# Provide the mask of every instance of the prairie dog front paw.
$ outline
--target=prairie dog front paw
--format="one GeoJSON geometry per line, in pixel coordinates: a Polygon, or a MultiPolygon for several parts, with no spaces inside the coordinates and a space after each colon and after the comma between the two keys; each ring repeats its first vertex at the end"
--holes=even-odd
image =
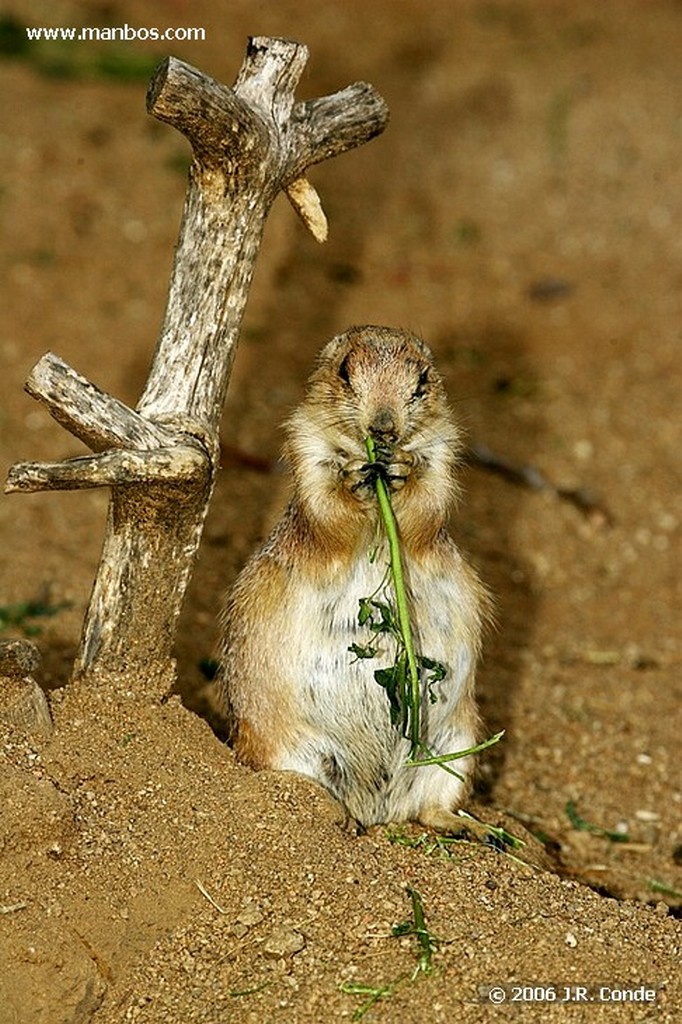
{"type": "Polygon", "coordinates": [[[403,487],[414,468],[415,458],[413,454],[405,449],[397,448],[386,450],[385,456],[381,448],[377,447],[378,459],[376,465],[381,466],[380,472],[391,490],[396,491],[403,487]]]}
{"type": "Polygon", "coordinates": [[[342,483],[349,490],[361,498],[373,497],[376,479],[382,478],[391,491],[397,491],[405,484],[413,468],[415,459],[411,453],[403,449],[377,446],[377,457],[375,462],[369,462],[365,459],[355,458],[347,459],[340,472],[342,483]]]}

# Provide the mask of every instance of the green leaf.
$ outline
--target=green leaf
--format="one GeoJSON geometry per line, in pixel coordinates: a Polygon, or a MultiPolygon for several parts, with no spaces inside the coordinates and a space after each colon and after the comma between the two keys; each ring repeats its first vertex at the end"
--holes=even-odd
{"type": "Polygon", "coordinates": [[[386,689],[389,702],[391,724],[399,727],[404,735],[407,722],[407,711],[404,698],[406,666],[404,658],[399,658],[392,666],[374,671],[374,677],[377,683],[386,689]]]}
{"type": "Polygon", "coordinates": [[[372,604],[375,610],[379,612],[380,618],[379,622],[375,621],[373,627],[376,632],[385,633],[394,633],[397,627],[393,608],[388,604],[384,602],[373,600],[372,604]]]}
{"type": "Polygon", "coordinates": [[[447,669],[445,665],[430,658],[423,656],[418,656],[417,661],[421,671],[426,671],[424,679],[428,694],[429,702],[434,705],[438,700],[438,696],[434,691],[434,686],[445,678],[447,674],[447,669]]]}
{"type": "Polygon", "coordinates": [[[35,636],[41,633],[41,626],[29,622],[28,620],[53,616],[62,610],[71,607],[71,603],[67,601],[56,604],[51,604],[47,597],[34,599],[10,605],[0,606],[0,631],[10,626],[21,628],[26,636],[35,636]]]}
{"type": "Polygon", "coordinates": [[[418,656],[418,663],[422,669],[426,669],[429,673],[426,678],[427,684],[430,686],[437,682],[441,681],[447,676],[447,669],[445,665],[430,658],[423,656],[418,656]]]}
{"type": "Polygon", "coordinates": [[[395,688],[396,665],[387,668],[376,670],[374,673],[374,677],[377,683],[389,691],[393,691],[395,688]]]}
{"type": "Polygon", "coordinates": [[[347,647],[349,651],[354,654],[357,659],[369,659],[373,658],[377,655],[378,651],[370,645],[361,645],[354,643],[347,647]]]}
{"type": "Polygon", "coordinates": [[[652,878],[648,880],[650,890],[653,892],[659,893],[678,899],[682,898],[682,891],[676,889],[664,882],[657,879],[652,878]]]}
{"type": "Polygon", "coordinates": [[[371,599],[367,598],[359,598],[359,605],[358,622],[361,627],[371,622],[373,616],[371,599]]]}
{"type": "Polygon", "coordinates": [[[399,924],[394,925],[391,930],[392,937],[400,937],[405,935],[414,933],[414,924],[410,919],[399,924]]]}
{"type": "Polygon", "coordinates": [[[429,754],[425,757],[418,759],[411,758],[404,764],[414,767],[437,764],[443,767],[448,762],[466,757],[480,752],[497,743],[504,736],[505,730],[502,730],[497,733],[472,747],[459,751],[436,756],[429,754]]]}

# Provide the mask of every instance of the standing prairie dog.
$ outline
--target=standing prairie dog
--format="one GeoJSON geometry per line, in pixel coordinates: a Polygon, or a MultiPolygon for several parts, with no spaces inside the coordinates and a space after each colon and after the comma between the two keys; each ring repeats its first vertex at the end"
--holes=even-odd
{"type": "Polygon", "coordinates": [[[398,527],[416,651],[446,667],[445,678],[421,693],[422,741],[433,755],[459,752],[475,745],[478,720],[474,695],[474,678],[486,592],[447,534],[445,525],[456,491],[454,475],[460,443],[441,382],[425,344],[409,332],[365,325],[351,329],[326,344],[310,379],[305,399],[288,422],[285,453],[293,478],[293,499],[265,545],[245,566],[227,600],[223,615],[223,641],[218,687],[227,704],[233,745],[239,758],[250,766],[297,771],[324,785],[363,826],[414,819],[443,830],[456,826],[455,810],[466,795],[472,767],[471,756],[451,763],[461,779],[436,766],[407,767],[410,743],[391,722],[387,693],[375,680],[374,672],[393,663],[396,641],[382,636],[377,657],[358,659],[348,648],[369,642],[368,629],[358,623],[359,599],[375,594],[394,601],[387,575],[388,549],[380,521],[375,489],[376,467],[368,466],[365,437],[374,438],[381,474],[388,487],[398,527]]]}

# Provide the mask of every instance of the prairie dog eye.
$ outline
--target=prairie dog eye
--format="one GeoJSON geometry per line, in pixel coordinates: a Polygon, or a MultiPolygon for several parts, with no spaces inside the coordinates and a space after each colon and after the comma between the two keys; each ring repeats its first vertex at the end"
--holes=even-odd
{"type": "Polygon", "coordinates": [[[349,357],[347,354],[342,361],[340,365],[338,370],[338,374],[341,379],[345,384],[350,385],[349,364],[349,357]]]}
{"type": "Polygon", "coordinates": [[[422,397],[429,382],[429,368],[425,367],[420,373],[414,393],[414,397],[417,398],[422,397]]]}

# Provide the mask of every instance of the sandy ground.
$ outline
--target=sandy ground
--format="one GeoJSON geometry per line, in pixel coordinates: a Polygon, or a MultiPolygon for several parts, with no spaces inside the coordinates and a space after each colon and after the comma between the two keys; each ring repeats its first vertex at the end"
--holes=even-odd
{"type": "MultiPolygon", "coordinates": [[[[561,488],[592,487],[609,515],[588,516],[550,492],[531,492],[473,468],[464,472],[465,500],[451,528],[496,596],[498,627],[487,640],[478,691],[488,730],[506,729],[504,740],[482,759],[467,843],[439,844],[417,827],[352,835],[322,792],[304,780],[242,768],[196,712],[207,694],[198,663],[213,654],[221,596],[276,515],[281,479],[229,464],[221,474],[178,636],[180,696],[161,704],[144,697],[144,679],[120,693],[68,683],[101,543],[108,495],[96,491],[0,499],[0,610],[39,598],[59,611],[34,621],[55,727],[49,740],[4,729],[0,782],[0,1023],[334,1021],[364,1011],[368,1022],[488,1021],[499,1015],[545,1021],[562,1011],[574,1021],[677,1021],[682,1014],[679,980],[682,785],[679,767],[680,346],[682,263],[682,8],[672,0],[644,2],[313,2],[16,3],[11,24],[204,26],[206,41],[175,45],[172,52],[226,83],[233,81],[249,34],[283,35],[306,42],[312,54],[298,95],[313,98],[364,78],[376,86],[391,106],[391,124],[379,141],[313,170],[332,228],[326,247],[315,245],[280,198],[271,214],[248,307],[223,427],[225,444],[274,460],[282,440],[279,425],[297,401],[320,344],[354,322],[410,326],[430,342],[465,431],[516,461],[532,463],[561,488]],[[416,892],[434,945],[427,963],[415,934],[392,934],[415,914],[416,892]],[[526,845],[496,844],[490,827],[505,827],[526,845]],[[501,1009],[485,995],[495,985],[506,986],[501,1009]]],[[[0,61],[1,332],[0,466],[76,454],[79,446],[21,390],[30,368],[48,348],[129,405],[140,395],[161,318],[184,191],[185,141],[144,114],[145,75],[113,78],[101,73],[106,44],[75,43],[50,51],[29,48],[0,61]]],[[[169,51],[149,43],[128,43],[123,57],[152,64],[169,51]]],[[[23,635],[17,620],[2,635],[23,635]]]]}

